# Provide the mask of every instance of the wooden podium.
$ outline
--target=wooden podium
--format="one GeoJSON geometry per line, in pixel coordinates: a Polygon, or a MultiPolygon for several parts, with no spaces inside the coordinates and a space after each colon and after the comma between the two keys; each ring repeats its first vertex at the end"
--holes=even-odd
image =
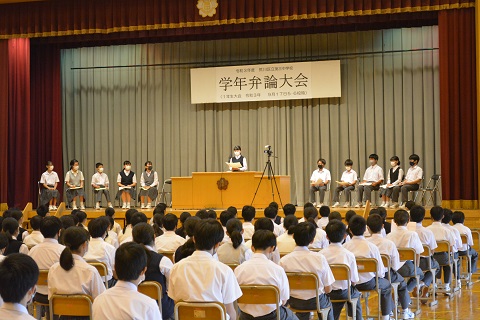
{"type": "MultiPolygon", "coordinates": [[[[241,208],[245,205],[250,205],[254,196],[256,190],[261,180],[262,172],[194,172],[191,177],[172,177],[172,209],[181,209],[226,208],[230,206],[241,208]]],[[[264,175],[253,204],[254,208],[266,208],[270,202],[275,201],[280,204],[274,180],[270,180],[264,175]],[[272,190],[271,184],[272,182],[274,198],[272,196],[272,190]]],[[[290,176],[274,176],[283,205],[290,202],[290,176]]]]}

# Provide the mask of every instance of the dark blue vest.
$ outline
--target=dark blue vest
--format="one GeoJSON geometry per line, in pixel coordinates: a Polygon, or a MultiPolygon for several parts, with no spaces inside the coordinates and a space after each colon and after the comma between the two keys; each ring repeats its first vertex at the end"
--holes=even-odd
{"type": "Polygon", "coordinates": [[[124,186],[133,184],[133,180],[134,172],[132,171],[131,170],[128,176],[126,175],[125,174],[124,170],[123,170],[121,171],[120,172],[121,180],[121,184],[124,185],[124,186]]]}
{"type": "Polygon", "coordinates": [[[150,257],[149,262],[145,276],[145,281],[156,281],[161,284],[162,288],[162,319],[169,319],[173,315],[174,311],[174,302],[167,294],[166,278],[161,272],[159,267],[161,259],[165,257],[164,256],[153,251],[149,251],[150,257]]]}
{"type": "Polygon", "coordinates": [[[243,160],[244,158],[241,154],[240,157],[237,159],[234,157],[231,158],[231,162],[234,163],[240,163],[243,168],[243,160]]]}

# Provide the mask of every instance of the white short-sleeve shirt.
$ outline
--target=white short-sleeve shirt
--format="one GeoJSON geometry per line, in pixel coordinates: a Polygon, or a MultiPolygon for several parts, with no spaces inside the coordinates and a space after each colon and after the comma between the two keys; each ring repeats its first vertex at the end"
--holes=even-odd
{"type": "Polygon", "coordinates": [[[356,171],[354,171],[353,169],[349,171],[345,170],[342,175],[341,177],[341,181],[346,182],[350,184],[351,184],[357,181],[358,177],[356,171]]]}
{"type": "MultiPolygon", "coordinates": [[[[379,278],[383,278],[385,274],[388,270],[383,264],[381,257],[380,252],[377,246],[370,242],[366,240],[364,236],[353,236],[351,240],[343,245],[344,249],[345,248],[354,254],[356,258],[372,258],[377,260],[377,273],[379,278]]],[[[359,284],[365,283],[369,281],[375,277],[375,273],[371,272],[360,272],[359,275],[359,284]]]]}
{"type": "Polygon", "coordinates": [[[411,167],[407,170],[407,174],[405,176],[405,181],[411,182],[412,181],[421,180],[423,177],[423,171],[418,165],[411,167]]]}
{"type": "Polygon", "coordinates": [[[285,233],[278,237],[277,240],[277,247],[280,253],[289,253],[293,251],[295,249],[296,245],[295,241],[293,237],[293,234],[288,234],[288,232],[285,232],[285,233]]]}
{"type": "Polygon", "coordinates": [[[392,240],[387,239],[380,234],[373,234],[366,240],[377,246],[379,250],[380,254],[384,254],[390,257],[391,264],[391,268],[396,272],[401,266],[399,257],[399,253],[395,245],[392,240]]]}
{"type": "Polygon", "coordinates": [[[0,319],[19,320],[35,320],[35,318],[29,315],[27,308],[21,304],[15,303],[4,303],[0,308],[0,319]]]}
{"type": "Polygon", "coordinates": [[[329,170],[325,168],[321,169],[323,170],[317,169],[312,172],[312,174],[310,180],[311,182],[315,182],[319,180],[320,178],[325,183],[331,181],[331,175],[329,170]]]}
{"type": "Polygon", "coordinates": [[[54,171],[50,172],[46,171],[42,174],[40,181],[40,183],[50,185],[54,185],[59,182],[59,179],[57,173],[54,171]]]}
{"type": "Polygon", "coordinates": [[[371,182],[376,182],[384,179],[383,169],[379,166],[376,164],[373,166],[371,166],[367,168],[364,174],[363,179],[364,181],[371,182]]]}
{"type": "Polygon", "coordinates": [[[462,244],[461,249],[460,247],[459,251],[464,251],[468,250],[468,246],[473,246],[474,243],[473,242],[472,233],[470,229],[463,224],[459,223],[456,223],[453,227],[457,229],[461,235],[463,234],[467,236],[467,244],[462,244]]]}
{"type": "MultiPolygon", "coordinates": [[[[359,276],[357,268],[356,260],[354,254],[345,248],[339,243],[331,243],[327,248],[323,249],[320,253],[326,258],[329,265],[334,264],[343,264],[348,266],[350,270],[350,281],[354,284],[359,282],[359,276]]],[[[332,285],[332,290],[345,290],[348,288],[347,281],[342,280],[340,281],[335,281],[332,285]]]]}
{"type": "MultiPolygon", "coordinates": [[[[37,263],[39,270],[48,270],[54,264],[59,261],[60,256],[66,246],[60,245],[56,239],[49,238],[45,238],[43,242],[35,246],[30,250],[28,254],[37,263]]],[[[48,287],[39,285],[37,288],[37,292],[44,295],[48,295],[48,287]]]]}
{"type": "Polygon", "coordinates": [[[113,276],[113,272],[115,261],[115,254],[116,250],[114,246],[106,242],[101,238],[92,238],[89,243],[88,251],[83,258],[87,261],[97,261],[105,263],[107,267],[107,280],[110,280],[113,276]]]}
{"type": "Polygon", "coordinates": [[[182,237],[177,235],[174,231],[167,231],[162,235],[160,236],[155,239],[155,246],[158,252],[159,251],[173,251],[177,250],[178,247],[182,245],[187,241],[186,239],[182,237]]]}
{"type": "Polygon", "coordinates": [[[429,246],[431,250],[433,250],[437,248],[437,244],[435,238],[435,237],[432,231],[426,228],[420,223],[416,223],[416,227],[415,231],[418,235],[422,245],[427,245],[429,246]]]}

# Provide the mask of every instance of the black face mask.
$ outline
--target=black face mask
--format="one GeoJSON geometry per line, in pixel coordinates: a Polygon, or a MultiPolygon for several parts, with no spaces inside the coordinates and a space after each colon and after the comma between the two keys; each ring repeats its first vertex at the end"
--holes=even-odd
{"type": "Polygon", "coordinates": [[[411,161],[409,162],[410,166],[414,166],[415,164],[415,162],[411,161]]]}
{"type": "Polygon", "coordinates": [[[147,168],[150,172],[151,171],[153,167],[152,166],[148,166],[147,168]]]}
{"type": "Polygon", "coordinates": [[[319,170],[320,169],[323,169],[323,165],[318,165],[319,170]]]}

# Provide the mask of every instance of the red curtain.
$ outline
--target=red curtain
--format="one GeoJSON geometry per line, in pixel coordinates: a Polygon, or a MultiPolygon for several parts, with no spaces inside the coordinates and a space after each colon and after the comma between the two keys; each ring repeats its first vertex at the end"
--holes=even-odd
{"type": "Polygon", "coordinates": [[[439,51],[440,73],[440,116],[442,179],[442,200],[478,200],[477,120],[476,79],[475,22],[475,10],[470,9],[439,11],[439,51]]]}
{"type": "Polygon", "coordinates": [[[7,168],[8,158],[8,60],[8,41],[4,40],[0,42],[0,203],[7,203],[8,172],[7,168]]]}

